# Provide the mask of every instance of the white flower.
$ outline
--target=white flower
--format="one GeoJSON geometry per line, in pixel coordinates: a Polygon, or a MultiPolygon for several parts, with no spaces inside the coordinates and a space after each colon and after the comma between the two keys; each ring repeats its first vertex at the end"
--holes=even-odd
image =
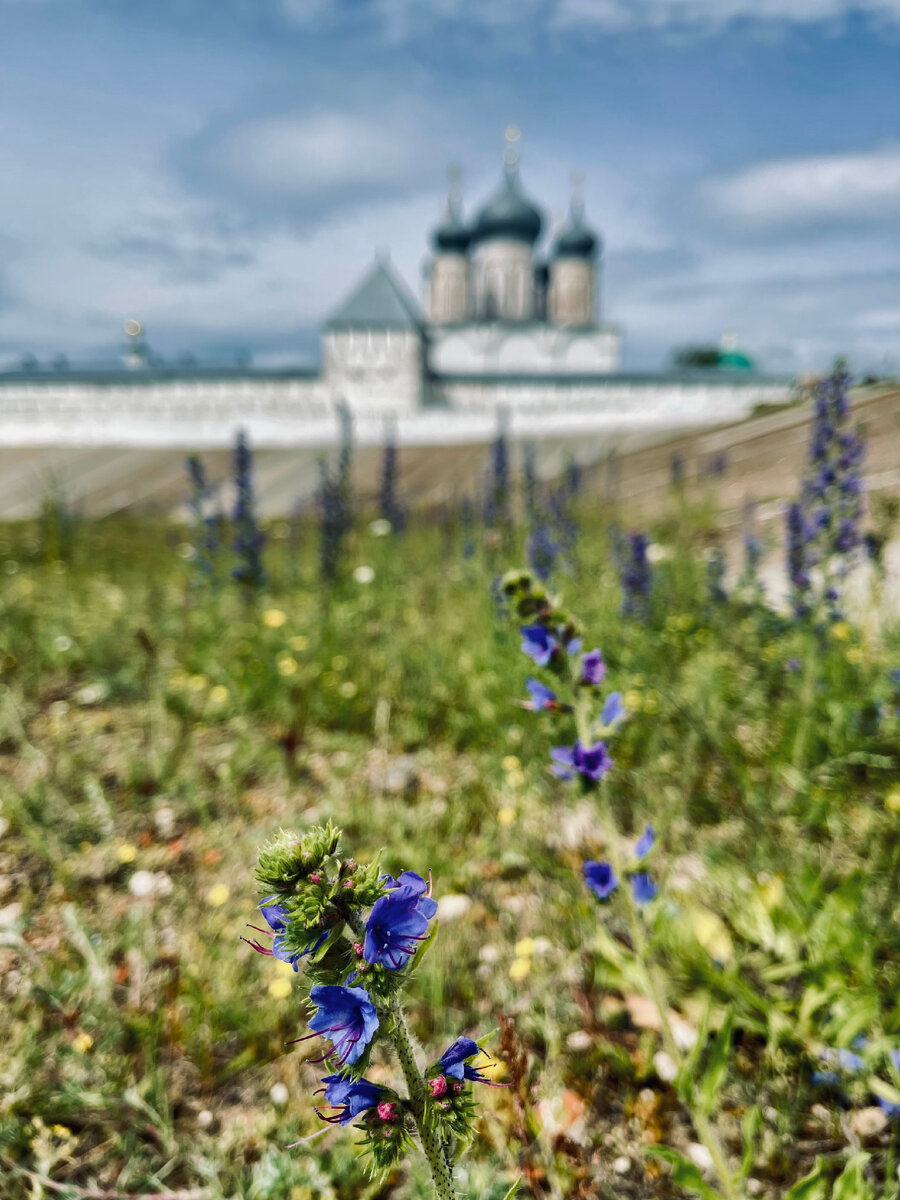
{"type": "Polygon", "coordinates": [[[270,1088],[270,1097],[273,1103],[278,1107],[284,1107],[287,1103],[289,1099],[289,1092],[287,1086],[282,1082],[277,1082],[270,1088]]]}
{"type": "Polygon", "coordinates": [[[356,582],[364,585],[373,582],[375,575],[375,571],[371,566],[363,565],[356,568],[353,573],[353,577],[356,582]]]}
{"type": "Polygon", "coordinates": [[[182,560],[191,561],[197,558],[197,550],[191,543],[183,542],[177,546],[177,553],[182,560]]]}
{"type": "Polygon", "coordinates": [[[449,921],[457,919],[466,913],[472,902],[469,896],[462,894],[449,894],[440,898],[438,902],[438,916],[440,920],[449,921]]]}
{"type": "Polygon", "coordinates": [[[389,520],[385,518],[377,518],[370,523],[369,527],[369,531],[373,536],[382,537],[389,535],[392,531],[392,526],[389,520]]]}
{"type": "Polygon", "coordinates": [[[64,653],[73,647],[71,638],[66,635],[59,635],[54,640],[54,646],[57,651],[64,653]]]}

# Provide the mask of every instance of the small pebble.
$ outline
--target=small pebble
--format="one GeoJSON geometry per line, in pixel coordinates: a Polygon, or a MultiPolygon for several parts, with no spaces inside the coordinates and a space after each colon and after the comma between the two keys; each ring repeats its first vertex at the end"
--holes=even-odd
{"type": "Polygon", "coordinates": [[[714,1170],[712,1157],[707,1147],[699,1143],[690,1143],[688,1147],[688,1156],[697,1168],[705,1175],[712,1174],[714,1170]]]}
{"type": "Polygon", "coordinates": [[[677,1073],[677,1069],[676,1065],[671,1057],[667,1052],[660,1050],[654,1055],[653,1062],[657,1074],[662,1081],[668,1083],[673,1081],[676,1077],[677,1073]]]}
{"type": "Polygon", "coordinates": [[[613,1163],[613,1169],[616,1174],[621,1175],[625,1175],[630,1171],[632,1164],[631,1160],[627,1155],[623,1155],[616,1158],[613,1163]]]}
{"type": "Polygon", "coordinates": [[[282,1082],[277,1082],[270,1088],[270,1096],[273,1103],[278,1107],[283,1107],[287,1104],[289,1097],[289,1092],[287,1086],[282,1082]]]}

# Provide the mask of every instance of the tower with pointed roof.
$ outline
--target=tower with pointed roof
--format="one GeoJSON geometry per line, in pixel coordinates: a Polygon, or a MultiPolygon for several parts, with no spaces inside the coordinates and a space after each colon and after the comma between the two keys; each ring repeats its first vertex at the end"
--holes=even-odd
{"type": "Polygon", "coordinates": [[[366,408],[391,412],[418,407],[422,400],[425,365],[423,325],[418,306],[392,271],[386,259],[380,257],[362,281],[337,309],[326,324],[324,339],[324,376],[334,395],[353,408],[366,408]]]}

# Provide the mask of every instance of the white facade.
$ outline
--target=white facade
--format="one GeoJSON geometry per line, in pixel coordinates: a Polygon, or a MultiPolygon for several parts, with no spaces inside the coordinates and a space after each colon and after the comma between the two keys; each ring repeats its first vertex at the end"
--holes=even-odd
{"type": "Polygon", "coordinates": [[[616,330],[605,328],[568,328],[536,323],[519,326],[496,322],[468,324],[454,327],[431,327],[428,334],[429,364],[433,375],[470,375],[533,374],[538,375],[605,374],[614,372],[619,368],[620,336],[616,330]]]}
{"type": "Polygon", "coordinates": [[[584,327],[592,325],[597,304],[594,263],[590,261],[578,258],[559,258],[551,264],[547,305],[548,319],[553,325],[584,327]]]}
{"type": "Polygon", "coordinates": [[[488,241],[477,247],[472,260],[474,317],[488,321],[499,320],[517,322],[534,320],[535,314],[535,266],[531,247],[518,241],[498,238],[488,241]]]}
{"type": "Polygon", "coordinates": [[[419,331],[387,328],[327,330],[323,339],[324,360],[323,380],[329,393],[339,402],[345,402],[351,409],[389,412],[416,409],[421,405],[425,369],[423,340],[419,331]]]}
{"type": "Polygon", "coordinates": [[[464,322],[468,319],[470,310],[470,265],[467,256],[461,253],[436,253],[430,267],[428,295],[428,310],[430,322],[441,324],[464,322]]]}

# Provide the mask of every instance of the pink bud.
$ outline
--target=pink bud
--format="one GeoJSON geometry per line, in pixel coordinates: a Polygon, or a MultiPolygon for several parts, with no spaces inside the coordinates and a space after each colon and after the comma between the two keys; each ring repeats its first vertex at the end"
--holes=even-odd
{"type": "Polygon", "coordinates": [[[363,956],[364,950],[364,945],[356,941],[353,945],[353,949],[358,958],[363,956]]]}
{"type": "Polygon", "coordinates": [[[343,869],[346,874],[351,874],[355,872],[357,868],[357,863],[351,859],[346,861],[343,865],[343,869]]]}
{"type": "Polygon", "coordinates": [[[396,1105],[392,1102],[380,1102],[377,1107],[377,1112],[380,1119],[387,1122],[392,1121],[396,1118],[396,1105]]]}
{"type": "Polygon", "coordinates": [[[309,882],[315,885],[321,884],[322,880],[322,876],[320,872],[316,871],[309,874],[309,882]]]}
{"type": "Polygon", "coordinates": [[[354,886],[354,882],[350,879],[346,879],[341,882],[341,887],[346,890],[352,889],[354,886]]]}
{"type": "Polygon", "coordinates": [[[445,1095],[447,1091],[447,1081],[443,1074],[429,1080],[428,1085],[430,1092],[433,1097],[441,1097],[445,1095]]]}

